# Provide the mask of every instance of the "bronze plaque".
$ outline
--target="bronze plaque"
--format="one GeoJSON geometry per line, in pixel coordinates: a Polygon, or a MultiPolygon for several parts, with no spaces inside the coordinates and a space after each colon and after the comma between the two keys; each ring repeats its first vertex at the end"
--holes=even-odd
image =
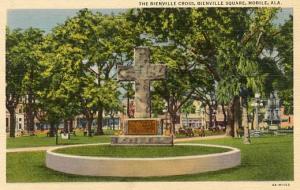
{"type": "Polygon", "coordinates": [[[128,127],[127,134],[130,135],[157,135],[157,123],[159,123],[155,120],[128,120],[128,127]]]}

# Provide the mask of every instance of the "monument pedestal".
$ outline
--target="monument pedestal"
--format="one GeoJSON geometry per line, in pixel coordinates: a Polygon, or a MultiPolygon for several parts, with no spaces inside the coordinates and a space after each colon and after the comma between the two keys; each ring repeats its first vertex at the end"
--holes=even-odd
{"type": "Polygon", "coordinates": [[[124,135],[117,136],[113,136],[111,139],[111,145],[172,145],[172,137],[170,136],[163,136],[163,129],[161,124],[161,120],[158,118],[131,118],[125,120],[123,132],[124,132],[124,135]]]}

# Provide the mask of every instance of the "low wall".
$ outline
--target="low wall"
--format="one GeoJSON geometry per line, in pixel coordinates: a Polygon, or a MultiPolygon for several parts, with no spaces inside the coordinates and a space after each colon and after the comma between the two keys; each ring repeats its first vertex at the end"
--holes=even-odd
{"type": "MultiPolygon", "coordinates": [[[[204,155],[170,157],[154,158],[125,158],[103,157],[77,156],[63,154],[52,152],[55,150],[60,148],[54,148],[47,151],[46,156],[46,166],[51,169],[65,173],[80,175],[95,176],[109,176],[132,177],[164,176],[177,175],[181,175],[199,173],[210,171],[214,171],[234,167],[240,165],[241,159],[240,150],[235,148],[225,146],[201,144],[177,144],[174,146],[183,146],[187,145],[192,146],[200,146],[217,147],[231,149],[227,152],[204,155]]],[[[71,145],[74,146],[88,146],[86,145],[71,145]]],[[[62,148],[68,147],[72,147],[70,146],[65,146],[62,148]]]]}

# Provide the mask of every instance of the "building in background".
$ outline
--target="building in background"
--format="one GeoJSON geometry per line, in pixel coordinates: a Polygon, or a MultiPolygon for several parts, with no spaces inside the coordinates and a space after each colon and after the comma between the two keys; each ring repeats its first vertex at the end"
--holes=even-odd
{"type": "Polygon", "coordinates": [[[280,128],[289,129],[293,129],[294,125],[293,121],[294,119],[293,115],[288,115],[284,114],[284,108],[283,106],[280,110],[281,113],[280,118],[280,128]]]}
{"type": "MultiPolygon", "coordinates": [[[[21,132],[25,130],[25,118],[23,110],[23,105],[21,104],[19,104],[16,109],[16,114],[15,119],[16,117],[16,122],[15,131],[17,135],[21,135],[21,132]]],[[[9,133],[10,129],[10,122],[11,124],[10,118],[10,114],[7,109],[6,112],[6,132],[9,133]]]]}
{"type": "Polygon", "coordinates": [[[282,112],[280,111],[281,109],[280,104],[280,100],[277,94],[277,92],[273,92],[275,93],[271,93],[269,99],[267,100],[267,104],[265,108],[265,116],[264,121],[268,123],[268,125],[280,125],[281,116],[280,116],[282,112]]]}

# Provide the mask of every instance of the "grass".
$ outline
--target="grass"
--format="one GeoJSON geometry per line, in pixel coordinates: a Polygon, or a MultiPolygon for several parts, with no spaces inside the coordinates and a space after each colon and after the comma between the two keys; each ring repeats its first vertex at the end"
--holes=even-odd
{"type": "Polygon", "coordinates": [[[174,146],[176,147],[164,146],[113,146],[107,145],[101,146],[97,145],[97,146],[94,145],[92,146],[63,148],[56,150],[56,152],[65,154],[85,156],[94,156],[117,157],[128,157],[135,158],[133,157],[144,158],[162,157],[175,156],[182,156],[199,155],[216,153],[229,151],[229,149],[219,148],[215,147],[185,146],[174,146]]]}
{"type": "MultiPolygon", "coordinates": [[[[37,136],[28,136],[12,138],[7,138],[7,148],[20,148],[31,147],[50,146],[55,146],[56,144],[56,138],[54,137],[48,137],[44,134],[41,134],[37,136]]],[[[70,140],[58,138],[58,143],[59,145],[80,144],[97,143],[110,142],[110,136],[106,135],[89,137],[85,136],[84,137],[82,133],[80,133],[76,136],[71,136],[70,140]]]]}
{"type": "Polygon", "coordinates": [[[137,178],[119,177],[97,177],[79,176],[61,173],[46,168],[45,163],[45,152],[40,151],[40,152],[7,153],[7,182],[71,182],[116,181],[289,181],[294,179],[293,138],[292,134],[285,136],[269,136],[256,138],[252,138],[252,144],[248,145],[244,145],[241,139],[236,139],[228,138],[200,141],[196,141],[193,143],[204,143],[226,145],[238,148],[241,150],[242,162],[240,166],[234,168],[218,171],[198,174],[178,176],[158,177],[137,178]]]}

